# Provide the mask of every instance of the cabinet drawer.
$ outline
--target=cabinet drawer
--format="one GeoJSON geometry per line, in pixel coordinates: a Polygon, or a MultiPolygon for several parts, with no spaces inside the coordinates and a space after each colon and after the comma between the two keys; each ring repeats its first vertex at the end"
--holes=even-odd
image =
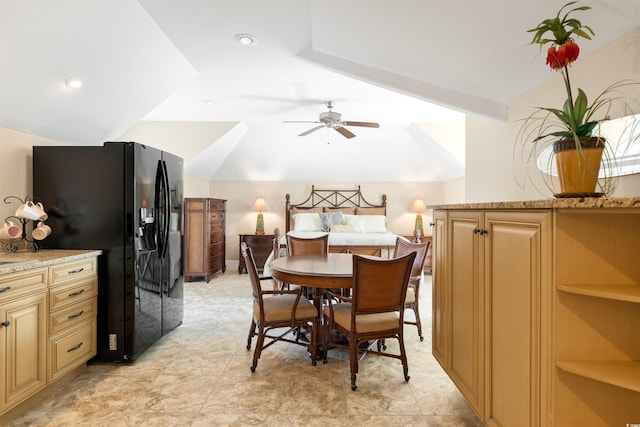
{"type": "Polygon", "coordinates": [[[78,302],[65,308],[56,311],[50,314],[49,331],[50,335],[53,335],[63,331],[66,329],[78,324],[95,319],[97,314],[97,302],[96,297],[88,300],[78,302]]]}
{"type": "Polygon", "coordinates": [[[215,233],[210,236],[210,240],[209,244],[212,245],[220,245],[224,242],[225,238],[224,234],[222,233],[215,233]]]}
{"type": "Polygon", "coordinates": [[[256,248],[267,248],[271,249],[273,245],[273,236],[244,236],[242,240],[244,242],[253,249],[256,248]]]}
{"type": "Polygon", "coordinates": [[[97,258],[93,257],[76,261],[55,265],[51,267],[51,285],[55,286],[77,279],[90,276],[97,274],[97,258]]]}
{"type": "Polygon", "coordinates": [[[210,210],[216,210],[223,211],[225,208],[225,201],[221,200],[210,200],[209,205],[210,210]]]}
{"type": "Polygon", "coordinates": [[[95,321],[87,322],[65,334],[59,336],[50,340],[49,355],[50,355],[49,374],[49,379],[52,380],[85,362],[96,354],[96,322],[95,321]]]}
{"type": "Polygon", "coordinates": [[[216,257],[222,255],[224,251],[223,248],[222,244],[214,244],[216,245],[211,245],[209,249],[209,257],[216,257]]]}
{"type": "Polygon", "coordinates": [[[211,224],[219,224],[223,222],[224,222],[224,216],[225,218],[224,212],[220,212],[214,211],[209,213],[210,219],[211,224]]]}
{"type": "Polygon", "coordinates": [[[223,258],[220,254],[220,256],[211,257],[209,260],[209,264],[210,268],[215,269],[223,266],[224,262],[223,263],[223,258]]]}
{"type": "Polygon", "coordinates": [[[50,289],[50,310],[55,310],[69,305],[81,300],[96,296],[98,287],[97,278],[95,277],[91,277],[86,279],[50,289]]]}
{"type": "Polygon", "coordinates": [[[0,276],[0,301],[6,300],[13,297],[22,295],[29,292],[40,289],[47,289],[48,268],[44,268],[41,268],[3,275],[0,276]]]}
{"type": "Polygon", "coordinates": [[[218,222],[216,223],[212,223],[209,228],[209,231],[211,235],[215,234],[220,235],[224,234],[224,231],[225,227],[224,222],[218,222]]]}

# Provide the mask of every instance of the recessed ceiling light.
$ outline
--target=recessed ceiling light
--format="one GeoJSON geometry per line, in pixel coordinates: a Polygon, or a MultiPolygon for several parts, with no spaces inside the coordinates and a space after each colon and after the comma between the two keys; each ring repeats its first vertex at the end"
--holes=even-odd
{"type": "Polygon", "coordinates": [[[211,99],[203,99],[201,102],[206,105],[211,106],[209,105],[214,105],[215,103],[215,101],[211,99]]]}
{"type": "Polygon", "coordinates": [[[65,81],[65,85],[69,88],[79,88],[83,85],[83,81],[81,77],[79,76],[73,76],[69,78],[65,81]]]}
{"type": "Polygon", "coordinates": [[[246,33],[239,33],[234,36],[234,40],[245,46],[249,46],[257,44],[257,40],[253,35],[246,33]]]}

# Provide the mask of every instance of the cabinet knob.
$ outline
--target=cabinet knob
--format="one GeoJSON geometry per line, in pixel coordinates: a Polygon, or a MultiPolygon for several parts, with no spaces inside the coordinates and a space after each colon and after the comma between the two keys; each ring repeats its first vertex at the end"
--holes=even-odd
{"type": "Polygon", "coordinates": [[[0,324],[3,325],[1,326],[7,327],[9,326],[11,322],[7,320],[6,320],[0,324]]]}
{"type": "Polygon", "coordinates": [[[429,226],[433,227],[435,225],[432,221],[431,223],[430,221],[429,226]]]}

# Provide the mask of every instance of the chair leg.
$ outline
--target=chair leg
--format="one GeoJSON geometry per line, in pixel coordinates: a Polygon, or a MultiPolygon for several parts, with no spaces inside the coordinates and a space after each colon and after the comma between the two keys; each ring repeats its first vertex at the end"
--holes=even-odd
{"type": "Polygon", "coordinates": [[[400,350],[400,357],[403,368],[403,372],[405,381],[409,381],[410,377],[408,374],[408,363],[405,349],[403,337],[402,333],[400,333],[398,337],[399,344],[400,350]]]}
{"type": "Polygon", "coordinates": [[[317,318],[313,322],[312,326],[311,337],[309,348],[313,367],[317,365],[317,346],[318,326],[319,326],[317,318]]]}
{"type": "Polygon", "coordinates": [[[350,350],[349,348],[350,360],[351,386],[352,390],[355,391],[357,388],[356,381],[356,377],[358,370],[358,344],[357,340],[353,339],[350,336],[349,341],[350,350]]]}
{"type": "Polygon", "coordinates": [[[329,331],[329,324],[330,322],[325,319],[321,326],[323,328],[322,339],[323,337],[322,343],[323,359],[323,363],[326,364],[328,363],[328,353],[329,331]]]}
{"type": "Polygon", "coordinates": [[[253,362],[251,368],[251,372],[255,372],[263,347],[264,343],[265,333],[264,326],[260,325],[259,326],[258,336],[257,340],[256,345],[254,352],[253,362]]]}
{"type": "Polygon", "coordinates": [[[251,325],[247,341],[247,350],[250,350],[251,346],[252,338],[255,334],[255,332],[256,324],[255,319],[252,319],[251,325]]]}
{"type": "Polygon", "coordinates": [[[421,341],[425,340],[422,334],[422,330],[420,317],[419,310],[418,302],[416,299],[416,301],[412,307],[415,315],[417,330],[418,328],[418,333],[420,341],[421,341]]]}

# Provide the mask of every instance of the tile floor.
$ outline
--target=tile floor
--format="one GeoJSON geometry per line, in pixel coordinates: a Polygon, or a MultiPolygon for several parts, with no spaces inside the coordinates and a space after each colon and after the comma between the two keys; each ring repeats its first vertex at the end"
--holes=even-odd
{"type": "MultiPolygon", "coordinates": [[[[252,353],[245,349],[251,314],[251,298],[248,277],[227,270],[226,274],[218,274],[209,282],[185,283],[185,322],[149,349],[132,365],[106,363],[90,364],[87,372],[11,422],[9,426],[277,426],[334,426],[357,425],[380,426],[483,426],[461,395],[431,355],[431,298],[430,276],[426,276],[421,293],[422,316],[425,340],[420,343],[414,326],[406,325],[405,342],[408,352],[410,381],[404,381],[399,360],[370,356],[361,361],[357,392],[350,389],[348,353],[338,350],[331,350],[328,364],[319,363],[313,367],[304,348],[280,342],[264,351],[255,373],[250,372],[252,353]]],[[[388,340],[389,349],[397,348],[396,340],[388,340]]]]}

